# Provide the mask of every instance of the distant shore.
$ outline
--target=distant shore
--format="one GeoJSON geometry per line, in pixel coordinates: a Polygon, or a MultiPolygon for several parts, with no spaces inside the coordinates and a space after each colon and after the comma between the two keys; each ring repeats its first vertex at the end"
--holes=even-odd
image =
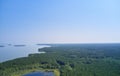
{"type": "Polygon", "coordinates": [[[27,45],[25,45],[13,45],[16,47],[23,47],[27,45]]]}

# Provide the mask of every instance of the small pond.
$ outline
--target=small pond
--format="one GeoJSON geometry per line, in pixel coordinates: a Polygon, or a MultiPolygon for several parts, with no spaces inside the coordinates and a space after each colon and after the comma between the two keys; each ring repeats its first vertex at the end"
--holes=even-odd
{"type": "Polygon", "coordinates": [[[29,73],[22,76],[55,76],[53,72],[33,72],[29,73]]]}

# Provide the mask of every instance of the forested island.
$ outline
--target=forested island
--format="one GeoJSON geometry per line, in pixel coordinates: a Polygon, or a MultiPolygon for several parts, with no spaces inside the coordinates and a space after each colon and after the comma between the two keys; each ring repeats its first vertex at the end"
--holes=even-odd
{"type": "Polygon", "coordinates": [[[23,47],[27,45],[25,45],[21,44],[23,45],[13,45],[16,47],[23,47]]]}
{"type": "Polygon", "coordinates": [[[39,51],[43,51],[47,53],[41,54],[38,53],[34,54],[29,54],[29,56],[27,57],[18,58],[13,60],[11,60],[4,62],[0,63],[0,76],[23,76],[23,75],[31,72],[40,71],[54,72],[55,76],[120,76],[120,44],[55,44],[53,45],[51,44],[52,47],[47,47],[40,49],[37,50],[39,51]]]}

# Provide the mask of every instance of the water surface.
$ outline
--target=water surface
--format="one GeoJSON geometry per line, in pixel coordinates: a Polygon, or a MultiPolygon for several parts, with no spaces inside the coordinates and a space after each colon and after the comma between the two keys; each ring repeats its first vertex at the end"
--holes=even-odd
{"type": "Polygon", "coordinates": [[[52,72],[34,72],[26,74],[23,76],[54,76],[54,73],[52,72]]]}
{"type": "MultiPolygon", "coordinates": [[[[49,47],[48,45],[39,45],[41,46],[35,45],[28,45],[20,47],[10,46],[0,47],[0,62],[2,62],[13,59],[21,57],[25,57],[29,55],[27,54],[35,53],[39,53],[38,50],[38,48],[49,47]]],[[[45,52],[40,52],[43,53],[45,52]]]]}

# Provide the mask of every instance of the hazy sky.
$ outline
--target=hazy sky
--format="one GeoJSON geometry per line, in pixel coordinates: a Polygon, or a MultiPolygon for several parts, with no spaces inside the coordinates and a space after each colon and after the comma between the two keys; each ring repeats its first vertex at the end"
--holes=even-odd
{"type": "Polygon", "coordinates": [[[116,42],[120,42],[120,0],[0,0],[0,43],[101,43],[116,42]]]}

